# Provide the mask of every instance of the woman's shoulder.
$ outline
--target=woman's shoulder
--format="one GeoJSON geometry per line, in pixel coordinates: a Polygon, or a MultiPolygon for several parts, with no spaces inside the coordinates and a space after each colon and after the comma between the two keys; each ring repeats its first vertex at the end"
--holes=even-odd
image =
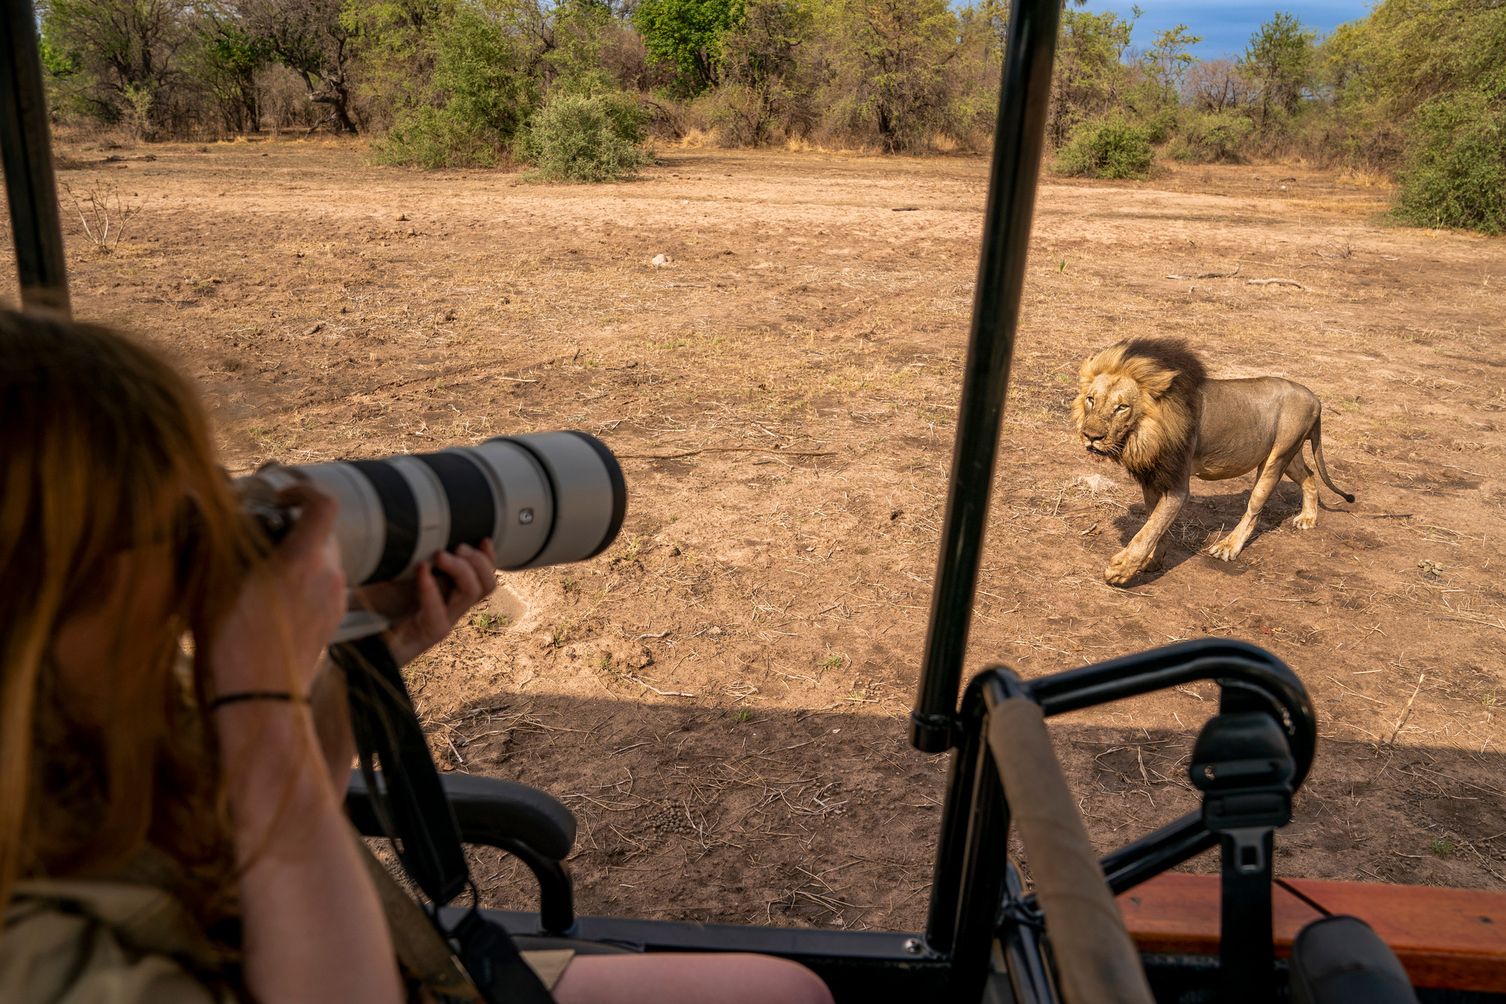
{"type": "Polygon", "coordinates": [[[0,936],[0,1000],[65,1004],[222,1004],[236,998],[204,974],[216,972],[224,958],[193,925],[183,907],[166,891],[152,886],[108,880],[49,880],[18,882],[6,911],[4,932],[0,936]]]}

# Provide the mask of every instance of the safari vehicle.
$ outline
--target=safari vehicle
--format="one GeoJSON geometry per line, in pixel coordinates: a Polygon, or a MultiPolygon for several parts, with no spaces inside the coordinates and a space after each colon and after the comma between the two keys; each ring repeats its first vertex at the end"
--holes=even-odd
{"type": "MultiPolygon", "coordinates": [[[[576,824],[568,808],[546,793],[492,778],[436,775],[404,694],[396,707],[406,732],[368,738],[388,770],[356,777],[348,804],[362,831],[396,837],[403,860],[477,983],[509,951],[498,927],[522,945],[566,944],[582,952],[751,951],[792,958],[816,970],[840,1001],[1272,1001],[1506,1001],[1506,894],[1276,878],[1272,846],[1315,756],[1315,709],[1297,673],[1261,648],[1221,639],[1189,642],[1031,679],[994,665],[959,689],[1013,350],[1061,0],[1015,0],[1012,6],[975,303],[937,572],[910,740],[918,750],[951,755],[924,931],[848,931],[700,924],[575,915],[567,866],[576,824]],[[1100,857],[1094,854],[1052,751],[1045,718],[1200,680],[1217,683],[1221,701],[1197,738],[1189,770],[1203,808],[1100,857]],[[503,912],[446,906],[468,887],[461,841],[503,848],[525,862],[539,880],[538,910],[503,912]],[[1182,862],[1217,849],[1221,876],[1170,874],[1182,862]],[[1020,832],[1031,879],[1007,856],[1011,828],[1020,832]]],[[[69,305],[33,12],[24,0],[7,0],[0,37],[0,132],[23,306],[66,313],[69,305]]]]}

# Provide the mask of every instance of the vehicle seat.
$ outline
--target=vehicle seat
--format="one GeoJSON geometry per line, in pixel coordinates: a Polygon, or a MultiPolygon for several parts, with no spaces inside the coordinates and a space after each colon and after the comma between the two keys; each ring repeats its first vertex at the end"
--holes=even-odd
{"type": "Polygon", "coordinates": [[[1353,916],[1332,916],[1307,924],[1294,941],[1289,972],[1292,1001],[1297,1004],[1417,1004],[1418,999],[1402,966],[1393,952],[1365,922],[1353,916]]]}

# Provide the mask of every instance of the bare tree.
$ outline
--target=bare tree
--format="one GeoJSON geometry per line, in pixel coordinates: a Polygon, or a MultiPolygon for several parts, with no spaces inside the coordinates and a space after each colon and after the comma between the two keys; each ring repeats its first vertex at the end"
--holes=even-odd
{"type": "Polygon", "coordinates": [[[247,32],[264,41],[274,58],[298,74],[305,84],[311,101],[328,106],[335,131],[353,133],[358,131],[352,112],[352,71],[360,30],[358,24],[342,16],[344,5],[342,0],[240,0],[237,6],[247,32]]]}
{"type": "Polygon", "coordinates": [[[1245,76],[1238,64],[1227,58],[1195,63],[1188,71],[1182,87],[1184,97],[1192,106],[1205,111],[1221,111],[1247,105],[1254,99],[1257,89],[1245,76]]]}

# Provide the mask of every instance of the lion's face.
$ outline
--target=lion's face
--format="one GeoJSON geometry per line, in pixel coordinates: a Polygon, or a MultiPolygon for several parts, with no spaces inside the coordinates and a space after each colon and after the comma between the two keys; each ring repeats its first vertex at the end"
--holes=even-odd
{"type": "Polygon", "coordinates": [[[1084,446],[1094,456],[1119,459],[1127,440],[1139,423],[1147,398],[1139,384],[1129,376],[1119,373],[1100,373],[1080,384],[1079,394],[1073,405],[1073,415],[1084,446]]]}

